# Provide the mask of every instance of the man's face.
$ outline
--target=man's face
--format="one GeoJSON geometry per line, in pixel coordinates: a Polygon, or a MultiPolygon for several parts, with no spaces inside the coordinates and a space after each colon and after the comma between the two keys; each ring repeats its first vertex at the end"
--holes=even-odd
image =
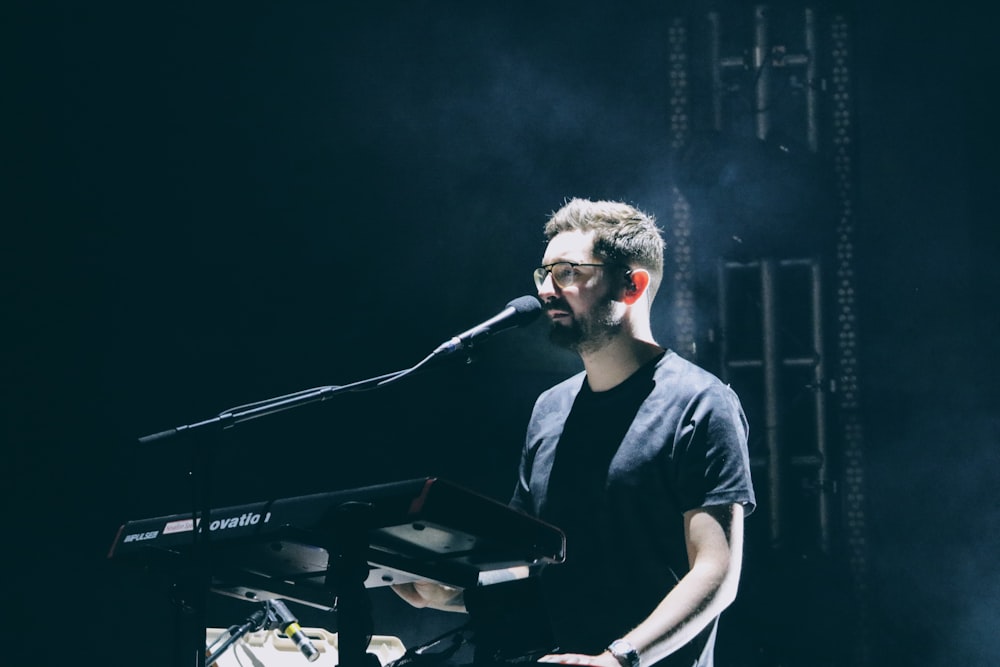
{"type": "MultiPolygon", "coordinates": [[[[597,350],[610,340],[621,328],[622,305],[613,299],[612,283],[615,267],[580,266],[573,268],[572,284],[560,286],[550,273],[538,289],[538,295],[543,303],[551,323],[550,338],[554,343],[582,353],[597,350]]],[[[593,256],[593,232],[570,231],[559,234],[550,240],[541,264],[547,266],[559,262],[570,262],[576,264],[604,264],[593,256]]]]}

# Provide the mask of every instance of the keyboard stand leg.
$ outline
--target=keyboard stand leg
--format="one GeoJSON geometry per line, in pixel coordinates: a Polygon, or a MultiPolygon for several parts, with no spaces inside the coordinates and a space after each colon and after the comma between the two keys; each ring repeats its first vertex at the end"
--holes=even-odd
{"type": "Polygon", "coordinates": [[[365,585],[369,570],[367,558],[370,504],[351,502],[340,506],[335,510],[333,535],[335,543],[329,551],[330,555],[327,574],[327,585],[333,585],[337,601],[336,605],[339,651],[339,667],[379,667],[377,655],[366,653],[373,631],[373,624],[371,603],[365,585]]]}
{"type": "Polygon", "coordinates": [[[176,627],[178,635],[174,648],[175,657],[172,664],[182,667],[206,667],[206,611],[208,584],[209,578],[199,563],[185,563],[179,572],[175,573],[175,578],[171,586],[171,601],[174,606],[176,627]]]}

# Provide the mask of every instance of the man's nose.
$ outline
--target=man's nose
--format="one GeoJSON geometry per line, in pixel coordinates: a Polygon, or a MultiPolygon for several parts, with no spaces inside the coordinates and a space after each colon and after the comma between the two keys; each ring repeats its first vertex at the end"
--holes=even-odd
{"type": "Polygon", "coordinates": [[[547,272],[544,280],[537,288],[538,296],[541,300],[545,301],[548,297],[555,297],[557,288],[554,282],[551,272],[547,272]]]}

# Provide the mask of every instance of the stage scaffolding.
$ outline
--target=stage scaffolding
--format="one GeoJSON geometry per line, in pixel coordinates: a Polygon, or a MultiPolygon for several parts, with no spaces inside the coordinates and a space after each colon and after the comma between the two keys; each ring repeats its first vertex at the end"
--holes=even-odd
{"type": "MultiPolygon", "coordinates": [[[[851,67],[851,23],[846,13],[804,6],[731,3],[673,19],[667,29],[670,91],[669,128],[674,167],[671,180],[672,210],[667,223],[671,342],[676,351],[715,371],[741,394],[751,422],[751,454],[760,509],[748,522],[748,561],[740,603],[746,615],[769,614],[777,638],[744,631],[726,665],[868,665],[870,660],[865,509],[864,433],[859,413],[855,264],[854,149],[851,67]],[[800,206],[767,208],[766,201],[795,196],[804,180],[782,183],[780,176],[806,164],[821,177],[809,184],[826,194],[800,206]],[[768,182],[754,184],[752,154],[764,157],[768,182]],[[742,174],[746,180],[739,190],[725,184],[742,174]],[[743,207],[753,196],[766,203],[743,207]],[[773,167],[786,157],[793,167],[773,167]],[[730,209],[718,203],[729,196],[730,209]]],[[[741,631],[730,624],[722,635],[741,631]]]]}

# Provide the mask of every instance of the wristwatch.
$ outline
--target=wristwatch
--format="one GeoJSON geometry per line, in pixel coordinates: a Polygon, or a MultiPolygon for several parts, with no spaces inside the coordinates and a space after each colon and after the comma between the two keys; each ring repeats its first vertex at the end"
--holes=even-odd
{"type": "Polygon", "coordinates": [[[614,641],[609,645],[607,650],[618,660],[622,667],[640,667],[640,661],[638,653],[633,645],[627,641],[620,639],[614,641]]]}

